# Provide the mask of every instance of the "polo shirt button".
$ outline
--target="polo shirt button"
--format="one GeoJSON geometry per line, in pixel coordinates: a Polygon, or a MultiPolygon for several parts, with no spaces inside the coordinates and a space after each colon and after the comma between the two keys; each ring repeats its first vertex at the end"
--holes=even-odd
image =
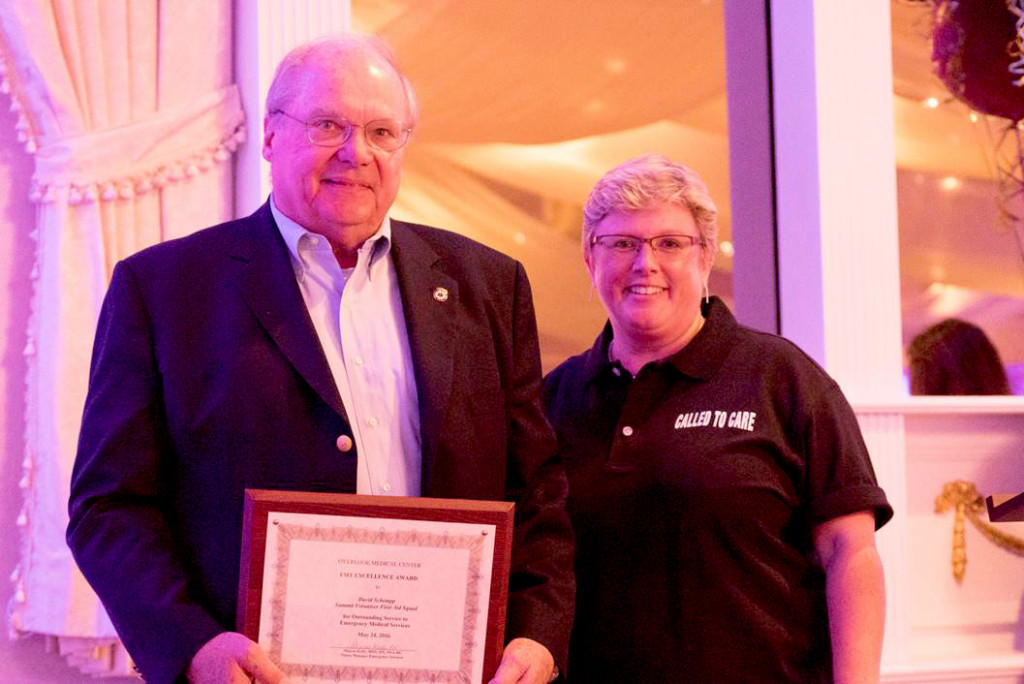
{"type": "Polygon", "coordinates": [[[342,453],[348,452],[352,449],[353,445],[353,440],[347,435],[342,434],[338,437],[336,441],[336,445],[339,451],[344,452],[342,453]]]}
{"type": "Polygon", "coordinates": [[[384,483],[382,486],[382,490],[385,492],[389,492],[391,491],[391,487],[390,483],[384,483]]]}
{"type": "Polygon", "coordinates": [[[634,432],[633,428],[630,426],[624,426],[622,430],[622,434],[627,437],[631,437],[634,432]]]}

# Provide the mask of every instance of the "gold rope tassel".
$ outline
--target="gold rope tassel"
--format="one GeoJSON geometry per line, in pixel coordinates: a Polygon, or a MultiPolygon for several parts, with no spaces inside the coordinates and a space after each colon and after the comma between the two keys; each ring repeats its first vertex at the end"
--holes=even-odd
{"type": "Polygon", "coordinates": [[[981,511],[987,513],[984,500],[973,483],[958,480],[944,484],[942,493],[936,498],[935,509],[937,513],[943,513],[951,508],[955,508],[953,534],[952,565],[954,578],[959,582],[964,578],[967,562],[964,517],[968,518],[980,533],[996,545],[1016,555],[1024,556],[1024,540],[999,530],[981,518],[981,511]]]}

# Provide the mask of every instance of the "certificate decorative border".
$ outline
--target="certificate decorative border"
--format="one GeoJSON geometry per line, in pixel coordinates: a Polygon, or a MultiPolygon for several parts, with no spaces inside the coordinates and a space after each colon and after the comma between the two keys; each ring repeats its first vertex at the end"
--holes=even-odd
{"type": "Polygon", "coordinates": [[[278,529],[278,547],[275,563],[278,569],[271,599],[271,621],[269,655],[287,675],[338,680],[381,681],[386,682],[427,681],[443,684],[469,684],[472,668],[472,651],[476,644],[473,637],[476,622],[480,615],[480,566],[483,560],[483,539],[478,535],[458,535],[440,534],[411,530],[397,531],[375,530],[347,525],[343,527],[330,527],[284,524],[271,521],[278,529]],[[285,607],[290,550],[292,540],[346,543],[397,545],[470,550],[467,572],[467,593],[463,623],[462,645],[458,670],[426,670],[409,668],[319,665],[300,665],[282,661],[285,607]]]}
{"type": "Polygon", "coordinates": [[[471,684],[474,654],[482,652],[472,630],[486,610],[487,619],[483,649],[482,677],[485,683],[498,665],[503,647],[511,552],[514,505],[510,502],[442,499],[246,489],[237,622],[237,629],[258,642],[264,591],[270,592],[270,657],[280,662],[284,625],[284,607],[289,548],[293,540],[393,544],[470,550],[459,669],[439,671],[409,668],[281,663],[281,668],[291,677],[321,678],[330,681],[372,681],[395,682],[424,681],[443,683],[471,684]],[[352,517],[491,525],[495,531],[493,547],[478,536],[460,531],[439,533],[408,529],[390,523],[389,529],[361,527],[339,519],[352,517]],[[274,512],[338,516],[340,525],[307,525],[275,521],[279,543],[273,558],[267,559],[267,530],[274,512]],[[490,590],[480,587],[486,549],[492,547],[490,590]],[[276,567],[274,586],[263,587],[264,567],[269,562],[276,567]]]}

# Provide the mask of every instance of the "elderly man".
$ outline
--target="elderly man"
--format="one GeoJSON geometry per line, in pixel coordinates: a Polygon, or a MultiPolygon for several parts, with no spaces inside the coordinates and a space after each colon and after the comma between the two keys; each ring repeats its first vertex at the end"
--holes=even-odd
{"type": "Polygon", "coordinates": [[[72,482],[68,542],[83,572],[102,600],[141,673],[149,682],[281,682],[284,675],[253,642],[235,632],[243,492],[249,487],[516,501],[517,507],[506,634],[511,638],[492,682],[542,683],[554,678],[566,652],[573,603],[572,538],[564,509],[567,484],[539,399],[540,371],[530,288],[520,263],[455,234],[389,219],[388,213],[398,190],[405,146],[417,118],[415,97],[386,47],[368,36],[346,35],[299,47],[282,60],[268,94],[262,152],[273,168],[271,199],[253,215],[145,250],[116,266],[99,323],[79,449],[72,482]]]}

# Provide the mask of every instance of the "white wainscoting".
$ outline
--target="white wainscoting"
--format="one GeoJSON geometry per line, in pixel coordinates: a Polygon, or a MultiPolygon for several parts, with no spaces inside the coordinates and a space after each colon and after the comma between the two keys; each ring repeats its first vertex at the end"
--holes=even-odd
{"type": "MultiPolygon", "coordinates": [[[[951,568],[954,510],[936,513],[936,500],[947,482],[962,480],[974,483],[982,496],[1024,492],[1024,400],[1017,398],[984,398],[916,397],[895,405],[856,406],[878,474],[897,512],[893,520],[879,535],[879,547],[886,570],[888,605],[886,647],[883,659],[883,682],[1024,683],[1024,558],[994,545],[967,520],[965,526],[967,565],[962,581],[956,582],[951,568]],[[905,454],[898,453],[901,441],[905,454]]],[[[1024,540],[1024,523],[996,523],[997,529],[1024,540]]]]}

